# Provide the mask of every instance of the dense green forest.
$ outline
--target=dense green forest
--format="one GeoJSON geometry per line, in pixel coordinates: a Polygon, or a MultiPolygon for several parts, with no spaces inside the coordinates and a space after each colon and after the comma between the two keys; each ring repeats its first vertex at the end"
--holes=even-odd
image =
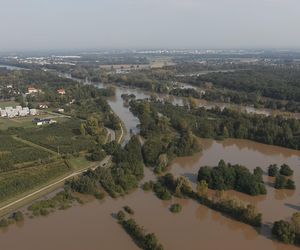
{"type": "Polygon", "coordinates": [[[87,171],[81,176],[70,181],[66,182],[66,187],[70,188],[71,190],[86,194],[94,195],[98,198],[103,197],[99,184],[113,197],[117,197],[125,194],[137,188],[139,181],[144,177],[144,167],[142,153],[142,147],[137,136],[133,136],[123,149],[122,147],[114,141],[102,146],[108,155],[112,155],[112,165],[108,167],[97,168],[95,171],[87,171]]]}
{"type": "Polygon", "coordinates": [[[46,103],[51,107],[58,108],[56,107],[64,108],[70,104],[74,100],[78,101],[83,100],[98,98],[102,96],[111,96],[115,95],[115,91],[113,87],[109,87],[105,89],[100,89],[92,85],[83,85],[71,79],[60,77],[54,72],[41,70],[42,69],[32,69],[30,70],[20,70],[16,71],[6,70],[0,70],[0,99],[8,100],[12,98],[13,99],[25,106],[26,102],[29,107],[36,107],[38,103],[46,103]],[[27,93],[27,88],[30,86],[40,90],[40,92],[34,94],[23,96],[22,93],[27,93]],[[56,90],[64,88],[66,93],[65,95],[59,95],[56,90]],[[7,88],[8,84],[12,86],[11,88],[7,88]]]}
{"type": "Polygon", "coordinates": [[[172,159],[177,156],[187,156],[199,151],[199,146],[197,140],[190,129],[188,128],[172,126],[173,125],[168,117],[161,114],[147,102],[133,100],[130,103],[130,110],[140,119],[140,133],[146,140],[142,148],[142,152],[144,159],[146,165],[155,167],[157,172],[163,171],[172,159]]]}
{"type": "Polygon", "coordinates": [[[249,70],[244,70],[232,72],[216,73],[212,73],[205,75],[201,75],[195,80],[195,84],[200,86],[208,82],[212,82],[214,86],[221,88],[227,88],[232,90],[248,92],[253,93],[258,93],[265,97],[283,100],[289,100],[293,101],[300,102],[300,70],[288,67],[259,67],[249,70]]]}
{"type": "MultiPolygon", "coordinates": [[[[204,108],[190,108],[186,106],[183,107],[175,106],[169,103],[163,103],[159,101],[139,101],[144,105],[148,105],[150,109],[152,109],[166,117],[173,128],[180,130],[183,128],[191,131],[196,135],[203,138],[214,138],[216,139],[231,138],[247,139],[267,144],[280,146],[295,149],[300,149],[300,122],[295,119],[289,119],[279,116],[274,117],[254,114],[248,114],[225,108],[223,111],[218,108],[208,110],[204,108]]],[[[141,133],[144,133],[143,122],[141,128],[141,133]]]]}
{"type": "Polygon", "coordinates": [[[282,100],[267,98],[262,98],[260,94],[256,92],[247,92],[237,91],[218,89],[210,89],[212,90],[207,90],[205,94],[202,98],[208,101],[220,102],[231,103],[241,105],[253,106],[256,108],[264,108],[292,112],[300,112],[300,103],[292,100],[282,100]]]}

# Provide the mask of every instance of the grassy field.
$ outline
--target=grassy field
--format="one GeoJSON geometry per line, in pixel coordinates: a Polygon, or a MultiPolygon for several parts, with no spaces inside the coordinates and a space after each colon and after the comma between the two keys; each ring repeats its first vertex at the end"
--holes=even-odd
{"type": "Polygon", "coordinates": [[[0,108],[11,107],[16,107],[17,105],[21,105],[20,104],[14,101],[3,101],[5,102],[1,101],[0,102],[0,108]]]}
{"type": "Polygon", "coordinates": [[[4,118],[0,118],[0,130],[5,130],[11,127],[17,127],[30,128],[35,126],[36,125],[32,123],[32,117],[26,117],[22,118],[16,118],[12,119],[4,118]]]}
{"type": "Polygon", "coordinates": [[[51,114],[52,115],[46,114],[41,114],[41,115],[25,117],[17,117],[12,119],[4,118],[0,117],[0,130],[5,130],[11,127],[16,128],[20,127],[25,128],[33,128],[37,126],[31,121],[35,118],[41,118],[39,119],[46,118],[50,118],[54,119],[58,122],[61,123],[67,120],[68,118],[57,116],[57,117],[51,114]]]}
{"type": "Polygon", "coordinates": [[[82,156],[78,157],[74,157],[68,160],[73,169],[73,170],[77,171],[78,170],[84,169],[91,165],[94,162],[92,162],[88,160],[87,160],[85,156],[82,156]]]}

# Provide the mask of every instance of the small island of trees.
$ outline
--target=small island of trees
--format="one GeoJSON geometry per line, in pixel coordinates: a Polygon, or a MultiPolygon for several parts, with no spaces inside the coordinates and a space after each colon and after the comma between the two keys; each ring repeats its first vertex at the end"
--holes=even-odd
{"type": "Polygon", "coordinates": [[[219,190],[236,190],[247,194],[254,195],[266,194],[266,189],[262,179],[262,175],[263,171],[259,168],[256,168],[252,174],[246,167],[239,165],[231,165],[230,163],[226,164],[222,159],[216,167],[209,167],[207,166],[201,167],[198,173],[198,181],[206,181],[209,188],[219,190]]]}

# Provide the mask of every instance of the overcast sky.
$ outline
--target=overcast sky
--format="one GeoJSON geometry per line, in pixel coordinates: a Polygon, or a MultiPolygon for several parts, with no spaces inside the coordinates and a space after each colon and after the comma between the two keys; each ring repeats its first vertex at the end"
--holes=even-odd
{"type": "Polygon", "coordinates": [[[33,50],[38,49],[87,49],[116,48],[242,48],[300,48],[300,0],[0,0],[0,51],[27,49],[33,50]]]}

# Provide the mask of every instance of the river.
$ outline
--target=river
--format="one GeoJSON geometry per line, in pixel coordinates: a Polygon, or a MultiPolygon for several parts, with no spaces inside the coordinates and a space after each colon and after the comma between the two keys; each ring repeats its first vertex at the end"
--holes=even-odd
{"type": "MultiPolygon", "coordinates": [[[[118,224],[111,214],[118,212],[125,205],[132,207],[135,212],[134,217],[138,223],[151,232],[155,233],[159,240],[167,250],[180,250],[184,249],[195,250],[237,250],[244,249],[248,250],[259,249],[270,250],[299,249],[293,246],[288,246],[271,240],[269,226],[276,220],[288,218],[292,213],[300,210],[300,152],[295,150],[261,144],[249,141],[232,139],[221,141],[201,139],[203,151],[191,157],[178,158],[172,162],[169,171],[177,176],[182,175],[188,177],[191,181],[195,181],[198,169],[203,165],[216,165],[221,158],[228,162],[242,164],[252,169],[260,165],[265,171],[269,164],[277,163],[278,164],[287,163],[293,168],[297,191],[276,190],[272,187],[273,179],[265,176],[268,194],[264,196],[253,197],[232,191],[227,193],[238,197],[242,200],[256,204],[259,211],[263,213],[263,220],[264,226],[258,231],[249,226],[226,217],[191,200],[174,199],[184,206],[180,214],[173,214],[168,210],[173,201],[162,201],[155,197],[152,192],[144,192],[141,188],[124,198],[114,199],[107,197],[102,201],[92,199],[84,205],[77,205],[65,211],[58,211],[45,217],[30,219],[26,219],[22,225],[13,225],[4,231],[0,232],[0,244],[2,249],[9,250],[21,249],[26,250],[83,250],[92,250],[101,249],[105,250],[138,249],[131,239],[118,224]]],[[[128,131],[138,133],[138,119],[131,114],[121,98],[122,93],[134,94],[139,98],[147,98],[151,95],[144,91],[121,88],[117,87],[115,97],[109,99],[109,103],[114,111],[123,121],[128,131]]],[[[146,168],[144,181],[154,179],[153,173],[146,168]]],[[[173,99],[174,102],[180,102],[180,99],[173,99]]]]}

